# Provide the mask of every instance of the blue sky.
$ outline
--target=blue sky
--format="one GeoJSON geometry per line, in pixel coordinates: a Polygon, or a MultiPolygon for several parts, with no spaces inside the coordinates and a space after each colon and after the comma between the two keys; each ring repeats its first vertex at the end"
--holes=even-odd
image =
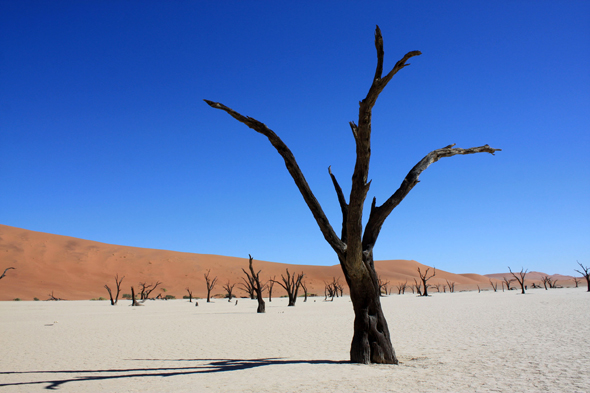
{"type": "Polygon", "coordinates": [[[551,273],[572,274],[577,262],[590,263],[590,2],[582,1],[362,1],[213,2],[93,1],[0,1],[0,224],[122,245],[244,257],[287,263],[334,265],[338,259],[325,241],[277,153],[265,138],[201,101],[211,99],[268,124],[293,151],[311,187],[338,233],[342,219],[327,169],[331,165],[347,195],[354,162],[354,142],[347,122],[358,119],[358,102],[365,96],[375,71],[374,28],[378,23],[384,36],[385,68],[391,68],[408,50],[423,52],[394,77],[374,107],[370,197],[381,203],[393,193],[411,167],[430,151],[453,143],[464,148],[489,144],[503,152],[444,158],[422,174],[421,181],[385,223],[375,249],[375,259],[411,259],[457,273],[491,273],[524,268],[551,273]]]}

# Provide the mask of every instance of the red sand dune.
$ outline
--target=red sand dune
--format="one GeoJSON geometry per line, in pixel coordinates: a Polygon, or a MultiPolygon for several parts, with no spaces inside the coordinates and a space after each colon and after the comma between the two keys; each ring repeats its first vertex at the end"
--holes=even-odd
{"type": "MultiPolygon", "coordinates": [[[[204,273],[211,268],[211,277],[218,276],[218,282],[211,294],[224,294],[222,285],[228,282],[239,283],[244,275],[241,268],[248,269],[248,258],[240,258],[159,250],[113,245],[75,238],[32,231],[8,226],[0,225],[0,273],[9,266],[13,267],[0,282],[0,300],[11,300],[15,298],[30,300],[36,297],[42,300],[48,299],[52,291],[55,297],[71,300],[81,300],[108,296],[104,284],[114,288],[114,275],[125,276],[122,285],[122,293],[130,293],[130,286],[134,286],[137,291],[140,282],[154,283],[159,280],[163,283],[151,295],[168,294],[180,298],[187,294],[186,287],[190,288],[195,296],[202,297],[206,296],[204,273]]],[[[331,281],[334,276],[346,287],[339,265],[326,266],[292,265],[254,260],[254,268],[261,271],[261,277],[265,280],[275,276],[279,279],[287,267],[290,272],[304,272],[309,293],[324,296],[324,281],[331,281]]],[[[401,282],[413,283],[418,278],[417,267],[424,271],[428,267],[415,261],[399,260],[375,261],[377,271],[393,288],[401,282]]],[[[490,288],[488,277],[475,274],[456,274],[437,270],[436,275],[428,284],[444,284],[446,280],[456,282],[456,290],[483,288],[490,288]]],[[[280,296],[286,293],[277,283],[273,289],[273,295],[280,296]]],[[[245,293],[236,286],[233,293],[242,297],[245,293]]]]}

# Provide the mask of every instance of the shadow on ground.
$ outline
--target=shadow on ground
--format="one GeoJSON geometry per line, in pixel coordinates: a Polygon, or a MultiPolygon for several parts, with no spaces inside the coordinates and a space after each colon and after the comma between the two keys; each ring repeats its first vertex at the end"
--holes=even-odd
{"type": "Polygon", "coordinates": [[[227,372],[250,369],[263,366],[278,365],[309,364],[335,364],[350,363],[346,361],[320,360],[291,360],[280,358],[265,358],[261,359],[126,359],[133,361],[199,362],[199,365],[182,367],[171,367],[116,369],[90,370],[68,370],[0,372],[0,375],[31,374],[38,375],[65,374],[78,374],[74,377],[50,380],[30,381],[7,383],[0,383],[0,387],[38,385],[47,384],[46,389],[52,390],[71,382],[81,382],[144,377],[169,377],[185,375],[227,372]],[[86,375],[88,374],[99,374],[97,375],[86,375]]]}

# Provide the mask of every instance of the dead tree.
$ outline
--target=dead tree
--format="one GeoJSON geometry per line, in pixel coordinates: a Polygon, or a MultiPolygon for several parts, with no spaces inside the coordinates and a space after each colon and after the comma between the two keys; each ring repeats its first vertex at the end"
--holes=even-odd
{"type": "Polygon", "coordinates": [[[436,288],[438,293],[440,293],[441,284],[434,284],[433,287],[436,288]]]}
{"type": "Polygon", "coordinates": [[[298,291],[301,285],[301,281],[304,276],[303,272],[298,274],[290,274],[287,267],[286,272],[287,278],[281,274],[282,281],[275,281],[287,291],[288,299],[289,299],[288,306],[295,306],[296,301],[297,297],[298,291]]]}
{"type": "Polygon", "coordinates": [[[455,289],[455,282],[449,281],[450,280],[445,280],[446,282],[450,293],[454,293],[455,289]]]}
{"type": "Polygon", "coordinates": [[[253,259],[249,254],[249,269],[250,273],[249,275],[244,271],[251,279],[252,284],[254,292],[255,292],[258,303],[257,313],[265,313],[265,303],[262,294],[264,287],[261,283],[259,278],[260,270],[255,274],[252,263],[253,259]]]}
{"type": "Polygon", "coordinates": [[[374,264],[373,249],[385,221],[390,214],[419,182],[419,175],[432,164],[442,158],[475,153],[494,153],[499,150],[486,145],[467,149],[457,148],[452,144],[430,152],[411,169],[395,192],[379,207],[374,197],[363,232],[363,208],[371,184],[368,180],[371,151],[372,110],[380,94],[396,73],[407,66],[407,62],[410,58],[420,55],[421,51],[412,51],[403,56],[387,74],[383,75],[384,52],[381,31],[377,25],[375,32],[375,44],[377,55],[377,65],[371,86],[366,96],[359,104],[358,126],[354,121],[349,123],[356,146],[356,160],[348,203],[336,178],[328,168],[342,212],[342,227],[340,237],[334,230],[318,201],[311,190],[292,152],[276,133],[261,122],[251,117],[247,117],[220,103],[204,100],[213,108],[222,110],[255,131],[265,136],[282,157],[289,172],[318,225],[325,239],[336,253],[350,291],[350,295],[355,315],[353,336],[350,353],[350,360],[354,363],[398,363],[391,341],[389,329],[381,307],[377,275],[374,264]]]}
{"type": "Polygon", "coordinates": [[[207,302],[210,302],[210,295],[212,290],[215,286],[217,282],[217,276],[212,279],[210,277],[210,269],[208,269],[206,273],[204,275],[205,281],[206,279],[207,295],[207,302]]]}
{"type": "Polygon", "coordinates": [[[227,283],[223,285],[223,287],[227,294],[228,300],[228,302],[231,302],[233,295],[233,290],[236,284],[235,283],[233,284],[230,283],[229,278],[227,282],[227,283]]]}
{"type": "Polygon", "coordinates": [[[131,292],[132,302],[131,306],[140,306],[142,305],[137,302],[134,290],[134,289],[133,285],[131,288],[131,292]]]}
{"type": "Polygon", "coordinates": [[[528,269],[526,270],[521,269],[518,276],[511,271],[510,267],[508,267],[510,272],[515,278],[521,287],[522,294],[525,294],[525,287],[524,283],[525,277],[528,271],[528,269]]]}
{"type": "Polygon", "coordinates": [[[306,302],[308,297],[308,295],[307,284],[305,280],[302,280],[301,283],[301,288],[303,289],[304,293],[304,302],[306,302]]]}
{"type": "Polygon", "coordinates": [[[388,293],[388,286],[390,282],[391,281],[386,281],[378,277],[379,293],[381,297],[383,294],[387,295],[388,293]]]}
{"type": "Polygon", "coordinates": [[[430,285],[426,283],[429,280],[433,277],[435,276],[436,272],[435,268],[433,268],[433,272],[431,276],[428,276],[428,272],[430,268],[427,268],[425,272],[423,274],[421,271],[419,267],[418,268],[418,272],[424,289],[422,293],[422,296],[428,296],[428,292],[427,290],[430,285]]]}
{"type": "Polygon", "coordinates": [[[512,279],[508,279],[505,277],[503,277],[503,291],[504,289],[504,282],[506,285],[506,289],[509,291],[514,289],[511,285],[512,282],[516,280],[512,279]]]}
{"type": "Polygon", "coordinates": [[[140,282],[141,287],[142,287],[140,295],[140,300],[144,301],[150,298],[149,297],[149,296],[153,290],[154,290],[162,283],[158,281],[157,280],[156,284],[147,284],[146,282],[142,283],[140,282]]]}
{"type": "Polygon", "coordinates": [[[573,277],[573,279],[575,284],[575,288],[578,288],[580,280],[576,277],[573,277]]]}
{"type": "Polygon", "coordinates": [[[325,299],[323,300],[327,301],[327,297],[331,297],[331,301],[333,301],[334,297],[337,296],[338,292],[338,288],[335,277],[331,283],[324,281],[325,287],[325,299]]]}
{"type": "Polygon", "coordinates": [[[187,286],[186,290],[188,293],[189,298],[189,302],[193,303],[192,302],[192,292],[187,286]]]}
{"type": "Polygon", "coordinates": [[[111,305],[116,305],[118,301],[118,299],[120,292],[120,285],[124,278],[124,275],[119,281],[118,275],[118,273],[115,277],[116,287],[116,295],[114,299],[113,298],[111,291],[111,290],[106,283],[104,287],[107,289],[107,290],[109,294],[110,298],[111,305]]]}
{"type": "Polygon", "coordinates": [[[574,270],[579,273],[586,279],[588,287],[588,292],[590,292],[590,266],[587,266],[587,267],[583,265],[577,261],[578,265],[581,267],[582,271],[575,269],[574,270]]]}
{"type": "Polygon", "coordinates": [[[496,291],[497,293],[497,289],[498,285],[497,282],[495,285],[494,283],[490,278],[489,280],[491,285],[495,293],[496,291]]]}
{"type": "Polygon", "coordinates": [[[52,290],[51,294],[48,295],[49,297],[48,301],[59,301],[64,300],[64,299],[56,297],[55,298],[54,294],[52,290]]]}
{"type": "Polygon", "coordinates": [[[6,276],[6,272],[9,270],[14,269],[12,270],[17,270],[13,267],[9,267],[5,269],[3,273],[0,277],[0,279],[4,278],[6,276]]]}
{"type": "Polygon", "coordinates": [[[407,281],[406,279],[405,283],[401,283],[397,285],[398,293],[399,295],[404,294],[407,286],[407,281]]]}
{"type": "Polygon", "coordinates": [[[273,276],[273,278],[269,279],[268,284],[267,282],[268,295],[268,299],[270,303],[272,300],[272,292],[276,277],[277,276],[273,276]]]}
{"type": "Polygon", "coordinates": [[[414,280],[415,284],[414,287],[419,296],[423,296],[422,288],[422,284],[418,283],[418,282],[415,278],[414,280]]]}

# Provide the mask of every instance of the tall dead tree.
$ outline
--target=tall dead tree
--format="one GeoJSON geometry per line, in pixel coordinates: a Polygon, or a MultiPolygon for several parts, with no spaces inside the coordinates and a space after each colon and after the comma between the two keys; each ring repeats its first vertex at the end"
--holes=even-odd
{"type": "Polygon", "coordinates": [[[541,279],[544,286],[545,290],[548,290],[547,286],[549,285],[550,288],[552,288],[552,281],[550,277],[546,275],[544,276],[542,276],[541,279]]]}
{"type": "Polygon", "coordinates": [[[431,285],[427,284],[428,280],[429,280],[434,277],[436,273],[436,269],[434,268],[432,275],[428,276],[428,272],[430,268],[427,268],[425,272],[423,273],[421,272],[420,267],[418,267],[418,271],[424,290],[423,288],[422,296],[428,296],[428,292],[427,289],[431,285]]]}
{"type": "Polygon", "coordinates": [[[4,278],[6,276],[6,272],[9,270],[14,269],[12,270],[17,270],[13,267],[9,267],[5,269],[3,273],[0,277],[0,279],[4,278]]]}
{"type": "Polygon", "coordinates": [[[577,261],[578,265],[581,267],[582,271],[575,269],[574,270],[579,273],[586,279],[588,287],[588,292],[590,292],[590,266],[587,267],[583,265],[577,261]]]}
{"type": "Polygon", "coordinates": [[[223,287],[227,294],[228,300],[228,302],[231,302],[233,295],[233,290],[236,284],[235,283],[233,284],[230,283],[229,278],[227,282],[227,283],[223,285],[223,287]]]}
{"type": "Polygon", "coordinates": [[[140,300],[144,301],[148,299],[151,292],[155,290],[162,283],[158,281],[154,284],[147,284],[146,282],[140,283],[141,287],[142,287],[140,295],[140,300]]]}
{"type": "Polygon", "coordinates": [[[418,183],[420,174],[432,164],[442,158],[458,155],[481,153],[494,153],[501,149],[494,149],[487,145],[465,149],[457,148],[452,144],[430,152],[411,169],[395,192],[379,207],[374,197],[367,222],[363,232],[363,210],[370,184],[368,180],[371,151],[372,111],[378,97],[397,72],[409,65],[406,61],[415,56],[421,55],[421,51],[412,51],[403,56],[387,74],[383,75],[384,52],[381,31],[377,25],[375,32],[375,44],[377,55],[377,64],[372,83],[366,96],[359,104],[358,126],[355,122],[349,122],[356,145],[356,161],[352,177],[351,189],[348,203],[336,178],[328,168],[342,212],[342,223],[341,236],[337,235],[309,186],[293,154],[277,134],[261,122],[251,117],[246,117],[221,103],[205,100],[212,108],[223,110],[231,116],[266,137],[282,157],[289,172],[315,219],[325,239],[336,253],[348,286],[355,315],[353,336],[350,353],[350,361],[356,363],[398,363],[391,341],[389,329],[381,307],[377,275],[374,264],[373,250],[384,222],[389,215],[418,183]]]}
{"type": "Polygon", "coordinates": [[[189,298],[189,302],[193,303],[192,302],[192,296],[193,298],[192,291],[191,292],[190,288],[187,287],[186,290],[188,293],[189,298]]]}
{"type": "Polygon", "coordinates": [[[107,285],[104,286],[107,290],[109,294],[110,298],[111,305],[116,305],[118,301],[118,299],[120,292],[120,285],[124,278],[124,275],[119,281],[118,275],[118,273],[115,277],[116,287],[116,295],[114,299],[113,298],[110,287],[107,285]]]}
{"type": "Polygon", "coordinates": [[[205,281],[206,279],[207,295],[207,302],[210,302],[210,295],[212,290],[215,286],[217,282],[217,277],[211,278],[210,277],[210,269],[208,269],[206,273],[204,275],[205,281]]]}
{"type": "Polygon", "coordinates": [[[290,274],[287,267],[286,272],[286,277],[281,274],[281,278],[282,282],[280,281],[276,281],[279,285],[283,287],[286,291],[289,299],[288,306],[295,306],[296,301],[297,297],[298,291],[301,285],[301,281],[304,276],[303,272],[298,274],[290,274]]]}
{"type": "Polygon", "coordinates": [[[265,303],[263,298],[262,293],[264,289],[264,285],[260,281],[259,277],[261,270],[259,270],[256,274],[253,268],[253,263],[252,265],[253,258],[249,254],[249,267],[250,275],[244,271],[250,279],[251,276],[251,281],[258,303],[257,313],[265,313],[265,303]]]}
{"type": "Polygon", "coordinates": [[[524,271],[522,267],[521,270],[518,274],[518,276],[514,273],[511,271],[510,267],[508,267],[510,272],[515,278],[521,287],[522,294],[525,294],[525,284],[524,286],[525,277],[528,271],[528,269],[524,271]]]}

